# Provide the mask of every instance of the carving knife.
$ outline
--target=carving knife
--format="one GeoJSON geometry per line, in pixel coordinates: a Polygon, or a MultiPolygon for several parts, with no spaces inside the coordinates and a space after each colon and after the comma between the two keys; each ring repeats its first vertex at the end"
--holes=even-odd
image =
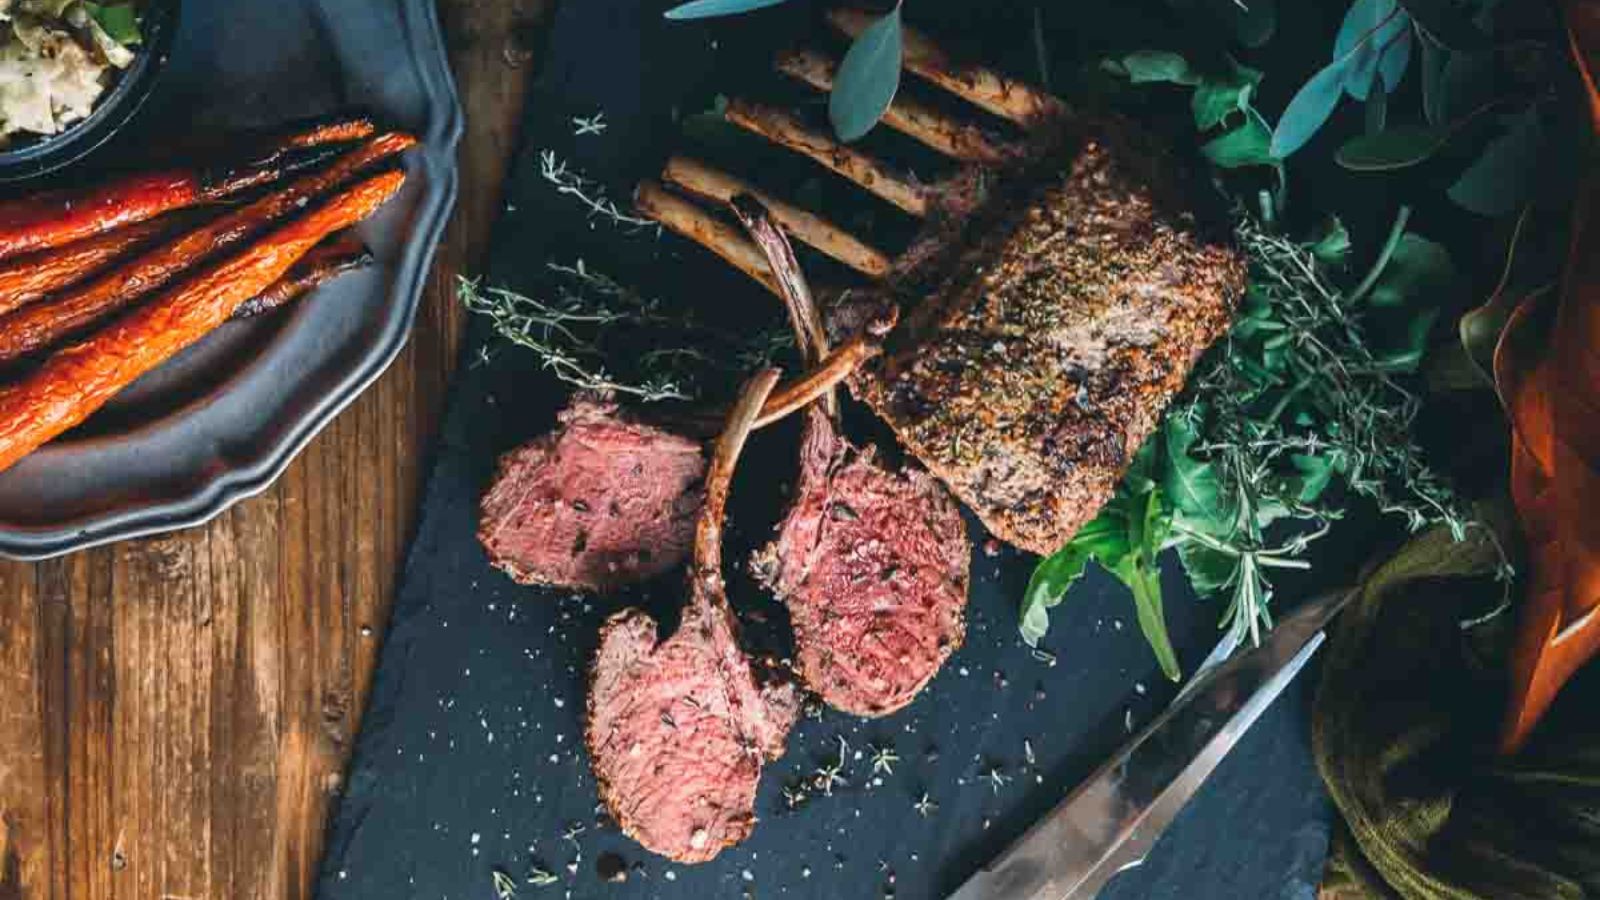
{"type": "Polygon", "coordinates": [[[959,887],[950,900],[1091,900],[1114,874],[1141,863],[1156,839],[1250,727],[1301,671],[1325,638],[1324,627],[1355,593],[1343,591],[1314,598],[1277,624],[1262,644],[1204,673],[1160,715],[1005,852],[959,887]]]}

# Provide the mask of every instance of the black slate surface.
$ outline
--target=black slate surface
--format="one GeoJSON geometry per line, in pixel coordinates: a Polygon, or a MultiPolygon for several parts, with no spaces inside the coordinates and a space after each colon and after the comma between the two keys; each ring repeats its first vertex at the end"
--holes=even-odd
{"type": "MultiPolygon", "coordinates": [[[[678,576],[617,597],[593,598],[519,587],[489,567],[474,537],[477,501],[499,453],[548,429],[566,392],[520,350],[480,354],[490,343],[480,322],[473,327],[351,771],[329,838],[318,891],[322,898],[491,898],[496,869],[518,880],[518,897],[882,897],[922,898],[943,895],[1007,845],[1168,701],[1174,690],[1157,672],[1120,587],[1094,571],[1059,611],[1046,645],[1056,664],[1036,659],[1015,635],[1015,607],[1033,559],[1009,550],[985,552],[977,525],[968,641],[912,707],[885,720],[861,721],[830,711],[800,722],[786,756],[765,770],[754,837],[708,864],[686,868],[650,855],[603,821],[582,745],[583,674],[601,620],[624,605],[642,602],[669,621],[682,593],[678,576]],[[845,741],[844,783],[791,809],[784,795],[837,756],[845,741]],[[870,746],[892,746],[899,758],[892,772],[872,772],[870,746]],[[607,883],[598,870],[619,859],[628,865],[626,882],[607,883]],[[913,806],[925,791],[938,809],[924,817],[913,806]],[[536,866],[556,881],[539,887],[525,880],[536,866]]],[[[586,262],[721,321],[780,321],[774,301],[691,245],[597,220],[540,176],[540,153],[549,150],[620,198],[680,140],[674,117],[705,107],[709,82],[725,87],[766,50],[757,37],[730,49],[727,30],[664,24],[656,2],[589,0],[562,5],[525,123],[525,140],[496,239],[489,281],[534,290],[546,260],[586,262]],[[600,135],[575,135],[571,118],[603,111],[609,127],[600,135]]],[[[1119,877],[1102,895],[1108,898],[1311,898],[1321,870],[1330,815],[1308,754],[1304,678],[1257,726],[1139,867],[1119,877]]],[[[736,480],[727,559],[731,568],[771,531],[793,469],[794,429],[781,427],[756,435],[736,480]]],[[[1171,565],[1166,578],[1172,634],[1191,669],[1215,641],[1216,606],[1194,600],[1171,565]]],[[[731,594],[755,643],[782,648],[782,610],[734,573],[731,594]]],[[[807,10],[795,8],[754,20],[747,33],[770,37],[807,25],[807,10]]],[[[997,55],[1015,45],[1017,16],[996,15],[997,55]]],[[[973,5],[951,4],[958,22],[973,5]]]]}

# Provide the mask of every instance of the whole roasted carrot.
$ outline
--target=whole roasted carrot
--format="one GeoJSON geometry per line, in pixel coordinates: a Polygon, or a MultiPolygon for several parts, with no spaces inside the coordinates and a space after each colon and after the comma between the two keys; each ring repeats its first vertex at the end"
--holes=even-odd
{"type": "Polygon", "coordinates": [[[0,364],[52,346],[111,315],[166,284],[186,270],[215,253],[240,242],[273,223],[297,212],[312,199],[337,187],[371,165],[413,146],[416,139],[404,134],[392,133],[372,138],[324,170],[306,176],[243,207],[158,246],[125,265],[61,295],[0,316],[0,364]]]}
{"type": "Polygon", "coordinates": [[[116,228],[147,220],[170,211],[224,199],[324,162],[340,149],[334,142],[352,136],[371,135],[372,124],[363,118],[319,123],[280,138],[263,153],[254,154],[243,163],[206,167],[173,169],[130,175],[87,190],[63,190],[0,202],[0,260],[70,244],[116,228]]]}
{"type": "Polygon", "coordinates": [[[0,265],[0,315],[41,299],[52,293],[77,283],[155,238],[172,226],[167,220],[157,219],[115,230],[61,247],[26,256],[0,265]]]}
{"type": "Polygon", "coordinates": [[[209,265],[195,276],[77,345],[58,351],[25,378],[0,392],[0,470],[7,469],[33,450],[85,420],[121,390],[227,321],[239,306],[283,277],[310,249],[332,233],[351,226],[371,215],[401,187],[405,175],[395,171],[377,175],[337,194],[310,213],[279,228],[230,259],[209,265]]]}
{"type": "Polygon", "coordinates": [[[341,275],[370,265],[374,259],[371,253],[358,239],[351,236],[329,240],[312,250],[281,279],[259,294],[239,306],[231,316],[235,320],[256,317],[277,309],[302,297],[329,281],[341,275]]]}

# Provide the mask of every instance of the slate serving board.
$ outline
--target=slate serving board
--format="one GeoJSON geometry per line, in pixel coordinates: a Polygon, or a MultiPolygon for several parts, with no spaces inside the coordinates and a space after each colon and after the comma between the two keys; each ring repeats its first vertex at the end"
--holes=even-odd
{"type": "MultiPolygon", "coordinates": [[[[1175,692],[1155,668],[1121,588],[1096,571],[1074,590],[1045,643],[1056,664],[1037,659],[1017,637],[1015,607],[1034,560],[1008,549],[986,548],[977,524],[967,642],[912,707],[886,719],[863,722],[832,711],[800,721],[785,757],[765,769],[754,837],[703,866],[672,865],[634,845],[601,817],[581,737],[586,668],[600,622],[617,608],[641,603],[670,622],[682,595],[679,575],[616,597],[597,598],[519,587],[489,567],[474,537],[477,503],[498,454],[550,428],[567,392],[521,351],[497,351],[481,322],[474,324],[342,803],[331,826],[318,889],[322,898],[490,898],[495,870],[517,879],[519,897],[935,897],[949,891],[1016,837],[1165,704],[1175,692]],[[828,797],[803,783],[839,755],[839,739],[846,744],[842,783],[828,797]],[[891,772],[873,771],[870,746],[892,746],[899,759],[891,772]],[[938,809],[924,817],[913,806],[925,791],[938,809]],[[534,867],[554,877],[545,887],[525,881],[534,867]],[[798,785],[808,798],[792,809],[784,793],[798,785]],[[603,879],[620,861],[626,881],[603,879]]],[[[705,104],[707,84],[725,85],[766,50],[726,51],[727,30],[664,24],[657,1],[586,0],[562,4],[524,124],[524,137],[487,277],[492,282],[535,291],[546,260],[587,262],[713,317],[781,320],[775,302],[694,246],[597,221],[540,176],[540,154],[548,149],[622,202],[639,176],[651,174],[681,137],[674,119],[705,104]],[[603,111],[608,126],[600,135],[574,135],[572,118],[603,111]]],[[[1303,679],[1253,730],[1138,869],[1125,873],[1102,894],[1108,898],[1311,898],[1321,871],[1330,813],[1308,756],[1303,679]]],[[[731,568],[770,533],[794,467],[795,429],[781,427],[756,435],[736,478],[727,559],[731,568]]],[[[1215,639],[1216,607],[1191,597],[1173,565],[1166,568],[1170,626],[1185,666],[1192,669],[1215,639]]],[[[731,592],[752,643],[782,649],[782,610],[731,570],[731,592]]],[[[798,8],[752,22],[752,34],[778,35],[806,25],[810,11],[798,8]]],[[[1016,43],[1015,18],[991,10],[998,59],[1016,43]]],[[[947,4],[970,19],[978,4],[947,4]]]]}

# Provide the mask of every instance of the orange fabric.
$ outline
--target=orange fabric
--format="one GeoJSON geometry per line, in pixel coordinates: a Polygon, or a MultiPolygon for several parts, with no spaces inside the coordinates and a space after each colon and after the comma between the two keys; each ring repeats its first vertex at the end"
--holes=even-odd
{"type": "MultiPolygon", "coordinates": [[[[1529,547],[1527,590],[1512,663],[1512,693],[1500,749],[1510,755],[1518,750],[1568,679],[1600,650],[1600,434],[1600,220],[1600,171],[1594,171],[1580,190],[1574,212],[1568,267],[1553,311],[1532,299],[1524,302],[1508,322],[1495,354],[1496,383],[1511,419],[1514,435],[1511,466],[1512,493],[1529,547]]],[[[1594,129],[1600,135],[1600,94],[1594,73],[1600,61],[1600,4],[1591,0],[1566,0],[1570,50],[1580,70],[1594,129]]]]}

